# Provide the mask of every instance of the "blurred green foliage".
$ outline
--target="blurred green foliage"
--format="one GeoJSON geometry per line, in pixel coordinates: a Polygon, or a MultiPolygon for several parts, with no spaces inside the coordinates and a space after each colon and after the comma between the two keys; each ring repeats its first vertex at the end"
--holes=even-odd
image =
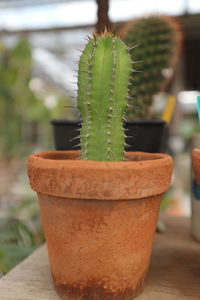
{"type": "MultiPolygon", "coordinates": [[[[69,100],[55,88],[49,85],[43,80],[39,78],[42,83],[42,87],[37,91],[29,87],[31,86],[33,64],[31,52],[31,46],[27,40],[21,38],[14,47],[10,47],[0,44],[0,142],[0,160],[7,160],[13,159],[22,162],[28,154],[32,152],[37,148],[41,149],[48,148],[53,149],[52,134],[52,129],[50,123],[51,118],[55,118],[71,113],[63,108],[69,104],[69,100]],[[48,106],[45,100],[49,97],[54,98],[54,105],[48,106]]],[[[10,207],[0,211],[0,276],[6,273],[44,242],[44,238],[39,217],[39,210],[37,202],[28,195],[18,195],[17,200],[10,195],[9,201],[14,204],[10,207]],[[25,199],[20,202],[20,198],[25,199]]],[[[18,179],[23,171],[23,163],[20,163],[21,167],[16,175],[18,179]]],[[[20,180],[16,180],[16,184],[20,186],[20,180]]],[[[9,182],[10,187],[13,182],[9,182]]],[[[2,201],[2,205],[7,202],[2,201]]],[[[1,195],[5,195],[2,191],[1,195]]]]}
{"type": "Polygon", "coordinates": [[[0,90],[0,127],[2,133],[0,139],[0,152],[3,157],[10,158],[18,152],[18,147],[22,141],[23,130],[28,122],[36,120],[43,120],[48,117],[48,111],[35,97],[34,93],[29,88],[29,84],[32,72],[32,62],[30,44],[25,40],[21,40],[12,48],[8,48],[1,44],[0,47],[0,83],[1,81],[0,90]]]}
{"type": "Polygon", "coordinates": [[[51,127],[49,124],[50,119],[53,117],[62,115],[64,110],[64,106],[69,103],[65,96],[62,95],[47,86],[47,97],[49,92],[55,94],[56,98],[59,98],[55,107],[49,109],[45,104],[44,97],[44,93],[36,95],[30,88],[30,82],[32,78],[32,62],[31,47],[29,43],[26,39],[22,39],[13,47],[10,48],[0,43],[0,126],[1,133],[0,138],[0,158],[9,159],[24,154],[32,152],[33,144],[35,147],[37,142],[41,148],[48,147],[49,138],[51,135],[51,127]]]}
{"type": "Polygon", "coordinates": [[[32,253],[36,248],[44,242],[44,237],[40,222],[39,213],[38,203],[32,198],[28,198],[30,199],[23,200],[18,204],[8,209],[0,219],[0,277],[20,262],[28,255],[32,253]]]}

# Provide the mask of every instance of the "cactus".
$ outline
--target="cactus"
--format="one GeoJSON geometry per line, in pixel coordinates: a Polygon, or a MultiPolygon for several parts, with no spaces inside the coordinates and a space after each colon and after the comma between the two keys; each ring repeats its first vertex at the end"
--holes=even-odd
{"type": "MultiPolygon", "coordinates": [[[[178,25],[176,21],[169,17],[163,16],[152,16],[144,18],[138,19],[127,23],[121,31],[121,35],[128,46],[135,44],[139,46],[130,51],[130,55],[135,57],[139,62],[137,66],[138,71],[137,76],[132,82],[132,86],[130,88],[130,95],[132,98],[131,104],[134,109],[129,108],[128,115],[129,119],[147,119],[150,115],[150,109],[154,95],[161,91],[168,80],[164,75],[164,70],[175,66],[180,48],[182,36],[178,25]]],[[[134,74],[132,74],[133,78],[134,74]]]]}
{"type": "Polygon", "coordinates": [[[82,116],[82,128],[80,133],[81,155],[81,159],[87,160],[106,161],[118,161],[123,160],[125,139],[123,125],[123,120],[124,114],[128,100],[128,86],[132,65],[128,50],[126,46],[120,39],[105,31],[104,33],[99,35],[95,34],[90,38],[80,58],[78,77],[78,107],[82,116]]]}

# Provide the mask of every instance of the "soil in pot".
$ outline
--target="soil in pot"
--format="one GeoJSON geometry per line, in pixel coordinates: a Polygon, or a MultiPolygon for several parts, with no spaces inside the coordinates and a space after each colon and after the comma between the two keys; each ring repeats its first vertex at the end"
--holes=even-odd
{"type": "Polygon", "coordinates": [[[40,203],[42,219],[47,242],[49,256],[54,285],[60,296],[66,300],[129,300],[141,292],[145,276],[148,269],[162,193],[168,188],[172,171],[172,160],[168,155],[158,154],[128,153],[127,158],[131,161],[117,162],[108,162],[82,161],[77,159],[77,151],[62,152],[48,152],[30,156],[28,165],[29,175],[32,188],[37,191],[40,203]]]}

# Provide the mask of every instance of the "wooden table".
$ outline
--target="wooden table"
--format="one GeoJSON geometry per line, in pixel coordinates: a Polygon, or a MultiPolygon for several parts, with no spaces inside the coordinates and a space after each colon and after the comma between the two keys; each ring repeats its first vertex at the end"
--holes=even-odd
{"type": "MultiPolygon", "coordinates": [[[[167,228],[165,234],[157,234],[151,262],[150,270],[146,279],[143,293],[135,299],[139,300],[200,300],[200,243],[196,242],[191,236],[189,230],[189,219],[176,217],[167,217],[165,220],[167,228]]],[[[49,269],[46,247],[44,245],[0,280],[0,300],[60,300],[52,285],[49,269]]]]}

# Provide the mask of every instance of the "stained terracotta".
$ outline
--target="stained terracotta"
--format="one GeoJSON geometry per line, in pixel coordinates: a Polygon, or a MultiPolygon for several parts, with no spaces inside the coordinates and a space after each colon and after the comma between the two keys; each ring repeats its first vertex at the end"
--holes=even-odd
{"type": "Polygon", "coordinates": [[[148,269],[162,193],[167,190],[171,178],[172,168],[172,160],[167,154],[128,153],[125,162],[106,162],[84,161],[78,160],[79,153],[75,151],[45,152],[30,156],[28,163],[28,170],[31,186],[38,194],[43,224],[46,237],[53,281],[56,289],[62,298],[68,300],[128,300],[139,294],[142,289],[144,279],[148,269]]]}
{"type": "Polygon", "coordinates": [[[200,185],[200,149],[195,148],[194,150],[193,148],[192,155],[192,163],[194,172],[195,180],[198,185],[200,185]]]}

